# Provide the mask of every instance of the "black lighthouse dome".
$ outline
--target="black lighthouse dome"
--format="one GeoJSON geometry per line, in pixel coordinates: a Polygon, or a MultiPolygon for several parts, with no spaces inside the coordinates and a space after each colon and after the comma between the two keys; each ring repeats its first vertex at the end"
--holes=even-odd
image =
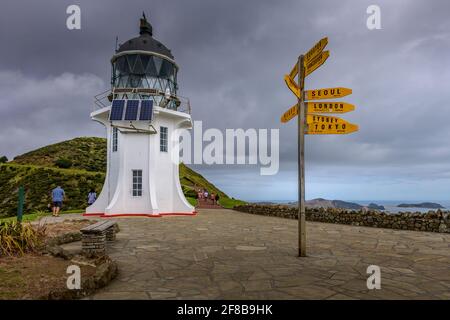
{"type": "Polygon", "coordinates": [[[139,50],[157,53],[167,57],[173,60],[174,58],[171,52],[167,47],[157,40],[153,38],[153,29],[150,23],[146,19],[144,14],[140,21],[140,35],[137,37],[131,39],[120,45],[116,53],[127,51],[139,50]]]}
{"type": "MultiPolygon", "coordinates": [[[[111,60],[112,66],[112,77],[111,82],[113,89],[122,88],[139,88],[154,89],[161,92],[176,95],[177,85],[176,79],[177,75],[178,67],[170,50],[160,42],[153,38],[153,28],[144,15],[140,20],[140,35],[125,42],[119,46],[111,60]]],[[[148,98],[154,100],[158,103],[159,97],[149,95],[148,98]]],[[[140,95],[139,98],[147,98],[144,96],[140,95]]]]}

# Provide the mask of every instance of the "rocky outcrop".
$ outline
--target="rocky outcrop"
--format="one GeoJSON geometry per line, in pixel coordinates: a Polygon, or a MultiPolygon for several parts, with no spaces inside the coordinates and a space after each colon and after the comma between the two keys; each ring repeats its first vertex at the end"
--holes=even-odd
{"type": "MultiPolygon", "coordinates": [[[[444,212],[439,210],[426,213],[404,213],[392,214],[371,210],[363,210],[355,211],[330,208],[326,209],[322,208],[306,208],[306,219],[312,221],[373,227],[420,231],[450,233],[450,212],[444,212]]],[[[234,210],[254,214],[280,217],[284,218],[297,219],[298,212],[298,208],[282,205],[249,205],[234,206],[234,210]]]]}
{"type": "Polygon", "coordinates": [[[437,203],[427,202],[422,202],[424,203],[411,204],[407,204],[403,203],[398,205],[397,207],[410,208],[417,208],[436,209],[443,209],[445,208],[441,205],[437,203]]]}

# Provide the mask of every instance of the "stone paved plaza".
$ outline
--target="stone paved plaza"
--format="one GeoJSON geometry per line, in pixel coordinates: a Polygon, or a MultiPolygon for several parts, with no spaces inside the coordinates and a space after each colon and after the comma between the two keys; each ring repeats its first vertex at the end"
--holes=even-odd
{"type": "Polygon", "coordinates": [[[108,249],[109,255],[119,264],[119,277],[95,295],[91,299],[450,299],[450,234],[403,231],[310,222],[307,223],[307,258],[297,258],[297,220],[253,215],[229,210],[203,210],[194,217],[132,218],[117,218],[121,230],[114,245],[108,249]],[[381,290],[368,290],[366,284],[367,277],[366,270],[372,263],[381,267],[381,290]]]}

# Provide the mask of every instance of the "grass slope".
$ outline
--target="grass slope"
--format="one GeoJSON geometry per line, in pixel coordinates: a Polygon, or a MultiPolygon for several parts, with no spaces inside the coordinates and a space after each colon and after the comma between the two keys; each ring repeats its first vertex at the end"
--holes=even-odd
{"type": "MultiPolygon", "coordinates": [[[[46,146],[16,157],[13,161],[5,164],[0,164],[0,217],[12,216],[16,214],[17,206],[17,191],[19,186],[23,185],[26,191],[25,206],[25,213],[33,213],[39,210],[46,210],[51,200],[49,193],[56,185],[61,185],[65,189],[67,200],[64,204],[64,210],[74,210],[86,208],[86,197],[89,189],[93,188],[99,193],[103,185],[106,168],[106,138],[82,137],[46,146]],[[60,159],[68,160],[71,164],[70,168],[58,168],[58,163],[60,159]]],[[[196,196],[195,188],[200,188],[219,194],[221,206],[229,208],[244,202],[229,197],[201,175],[183,164],[180,164],[180,180],[183,191],[189,202],[195,206],[196,196]]]]}
{"type": "Polygon", "coordinates": [[[64,186],[67,198],[64,204],[64,210],[72,210],[86,207],[86,197],[91,187],[97,190],[101,190],[105,178],[105,174],[101,172],[91,172],[83,170],[73,169],[63,169],[30,165],[23,165],[12,163],[0,165],[0,217],[11,216],[16,214],[17,208],[17,191],[20,185],[24,186],[25,192],[25,198],[24,213],[32,213],[39,210],[46,210],[49,203],[51,202],[50,191],[58,185],[64,186]]]}
{"type": "Polygon", "coordinates": [[[94,137],[82,137],[46,146],[21,155],[14,158],[13,163],[28,165],[35,165],[49,167],[57,167],[56,161],[61,159],[70,160],[72,163],[71,168],[89,171],[100,172],[106,172],[106,139],[94,137]]]}

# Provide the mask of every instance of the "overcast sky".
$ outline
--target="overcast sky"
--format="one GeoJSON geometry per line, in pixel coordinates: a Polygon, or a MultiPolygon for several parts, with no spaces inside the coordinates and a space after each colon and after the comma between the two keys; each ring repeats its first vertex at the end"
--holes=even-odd
{"type": "Polygon", "coordinates": [[[360,126],[359,132],[348,135],[306,136],[306,197],[354,200],[372,199],[425,200],[450,200],[450,1],[424,1],[374,1],[226,0],[65,1],[43,0],[37,1],[3,0],[0,12],[0,155],[5,154],[10,158],[41,146],[80,136],[105,136],[102,126],[90,120],[89,114],[93,107],[93,96],[109,88],[110,59],[114,52],[116,35],[121,43],[138,34],[139,19],[143,9],[153,26],[154,37],[171,49],[180,68],[179,77],[180,94],[191,99],[193,120],[203,120],[203,128],[280,128],[280,172],[273,176],[259,176],[259,166],[192,166],[231,196],[248,200],[295,200],[297,193],[296,148],[296,123],[280,124],[280,115],[296,102],[294,97],[284,84],[283,75],[289,72],[299,54],[306,51],[322,37],[329,36],[330,59],[306,80],[307,89],[339,86],[353,88],[353,94],[341,100],[357,105],[356,110],[341,117],[360,126]],[[81,6],[81,30],[67,30],[66,25],[66,9],[71,3],[81,6]],[[381,30],[368,30],[366,9],[372,3],[381,7],[381,30]]]}

